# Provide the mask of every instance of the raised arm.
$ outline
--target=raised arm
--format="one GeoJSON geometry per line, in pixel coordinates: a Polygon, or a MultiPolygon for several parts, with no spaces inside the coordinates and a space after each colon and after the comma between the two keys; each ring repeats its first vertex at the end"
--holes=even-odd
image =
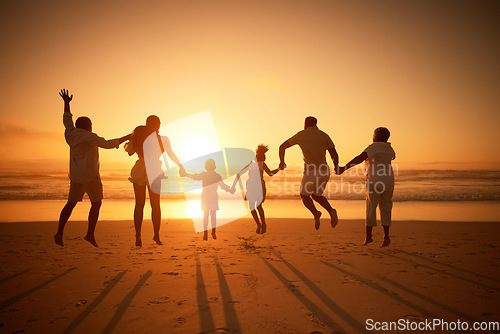
{"type": "Polygon", "coordinates": [[[287,140],[280,145],[279,150],[279,156],[280,160],[279,169],[283,170],[286,168],[285,159],[285,152],[289,147],[294,146],[287,140]]]}
{"type": "Polygon", "coordinates": [[[339,167],[338,169],[338,173],[339,175],[343,173],[346,170],[359,164],[363,162],[368,158],[368,154],[366,152],[362,152],[361,154],[354,158],[348,163],[343,167],[339,167]]]}
{"type": "Polygon", "coordinates": [[[63,99],[65,103],[64,113],[69,112],[70,112],[70,108],[69,104],[73,97],[73,95],[69,96],[69,91],[62,89],[59,94],[63,99]]]}
{"type": "Polygon", "coordinates": [[[63,123],[66,129],[75,129],[74,125],[71,112],[70,111],[70,101],[72,100],[73,96],[73,95],[69,96],[69,92],[67,90],[63,89],[59,92],[59,94],[64,102],[64,106],[63,123]]]}

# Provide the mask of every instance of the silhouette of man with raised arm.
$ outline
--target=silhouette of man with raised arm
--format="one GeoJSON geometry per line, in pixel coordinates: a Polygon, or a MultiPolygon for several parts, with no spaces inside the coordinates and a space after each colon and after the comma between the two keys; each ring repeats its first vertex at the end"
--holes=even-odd
{"type": "Polygon", "coordinates": [[[98,247],[94,235],[95,228],[98,220],[103,194],[99,170],[99,158],[98,147],[109,149],[114,148],[118,148],[121,143],[130,138],[130,135],[115,139],[107,140],[92,132],[92,121],[87,117],[79,117],[74,124],[70,108],[70,102],[73,97],[67,90],[63,89],[59,94],[64,101],[63,123],[65,127],[65,137],[66,141],[70,147],[70,169],[69,173],[70,183],[70,188],[67,202],[60,214],[58,230],[54,237],[55,243],[63,247],[63,234],[64,228],[72,212],[78,201],[82,201],[84,194],[87,193],[91,203],[91,207],[88,218],[88,230],[84,239],[96,247],[98,247]]]}
{"type": "Polygon", "coordinates": [[[331,226],[334,227],[338,224],[338,219],[336,210],[332,208],[327,199],[323,194],[330,176],[330,170],[326,160],[326,150],[330,153],[335,169],[338,169],[338,155],[333,142],[329,136],[324,132],[318,129],[317,124],[317,118],[310,116],[305,119],[304,131],[302,130],[281,144],[279,151],[280,163],[279,168],[282,169],[286,168],[285,159],[285,150],[295,145],[299,145],[302,151],[304,160],[304,171],[300,189],[300,195],[304,205],[313,215],[315,222],[315,228],[319,230],[321,213],[315,206],[313,200],[318,203],[329,212],[331,219],[331,226]]]}

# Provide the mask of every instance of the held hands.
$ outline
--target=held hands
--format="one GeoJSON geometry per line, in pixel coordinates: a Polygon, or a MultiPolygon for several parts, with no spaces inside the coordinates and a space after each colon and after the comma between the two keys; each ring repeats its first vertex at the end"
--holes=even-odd
{"type": "Polygon", "coordinates": [[[128,145],[129,146],[130,141],[132,137],[132,133],[131,133],[127,135],[122,137],[119,140],[119,144],[114,148],[118,149],[121,143],[122,143],[128,140],[129,142],[127,142],[124,146],[125,151],[127,151],[130,157],[134,152],[130,153],[131,152],[127,150],[128,145]]]}
{"type": "Polygon", "coordinates": [[[345,172],[346,168],[345,166],[337,166],[336,170],[336,174],[339,175],[340,175],[345,172]]]}
{"type": "Polygon", "coordinates": [[[187,173],[183,166],[181,165],[179,168],[179,175],[182,177],[186,177],[187,175],[187,173]]]}
{"type": "Polygon", "coordinates": [[[236,190],[235,186],[232,186],[229,191],[230,194],[234,194],[236,191],[236,190]]]}
{"type": "Polygon", "coordinates": [[[279,167],[280,170],[283,170],[287,168],[287,164],[286,166],[285,162],[281,161],[283,162],[280,162],[279,167]]]}
{"type": "Polygon", "coordinates": [[[72,100],[73,96],[74,95],[69,96],[69,91],[64,89],[62,89],[59,94],[63,99],[65,103],[69,103],[72,100]]]}

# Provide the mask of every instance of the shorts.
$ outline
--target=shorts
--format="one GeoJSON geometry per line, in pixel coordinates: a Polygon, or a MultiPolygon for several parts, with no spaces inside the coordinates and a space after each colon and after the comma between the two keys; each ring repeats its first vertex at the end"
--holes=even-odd
{"type": "Polygon", "coordinates": [[[202,192],[201,197],[201,210],[204,211],[215,211],[219,210],[218,197],[218,195],[216,191],[214,192],[202,192]]]}
{"type": "Polygon", "coordinates": [[[325,164],[318,167],[310,166],[305,166],[304,172],[300,187],[300,194],[305,196],[309,196],[314,195],[321,196],[325,189],[330,176],[329,165],[325,164]]]}
{"type": "Polygon", "coordinates": [[[84,184],[71,181],[70,184],[70,188],[68,198],[68,202],[75,202],[82,201],[85,193],[87,193],[91,203],[97,202],[103,199],[103,188],[102,183],[100,177],[96,177],[96,178],[89,182],[84,184]]]}

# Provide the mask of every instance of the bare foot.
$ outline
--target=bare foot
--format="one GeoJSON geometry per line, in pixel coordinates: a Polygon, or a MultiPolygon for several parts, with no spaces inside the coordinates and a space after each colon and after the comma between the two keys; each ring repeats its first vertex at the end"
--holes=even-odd
{"type": "Polygon", "coordinates": [[[206,240],[204,241],[208,240],[208,234],[209,233],[205,232],[203,238],[203,240],[206,240]]]}
{"type": "Polygon", "coordinates": [[[136,235],[136,239],[135,246],[140,247],[142,247],[142,242],[141,237],[137,237],[136,235]]]}
{"type": "Polygon", "coordinates": [[[320,211],[316,211],[318,212],[314,215],[315,223],[315,229],[318,230],[319,230],[320,226],[320,218],[322,214],[320,211]]]}
{"type": "Polygon", "coordinates": [[[57,235],[54,235],[54,240],[57,245],[64,246],[62,239],[63,239],[63,236],[59,234],[55,234],[57,235]]]}
{"type": "Polygon", "coordinates": [[[153,239],[153,241],[155,241],[157,245],[163,245],[163,244],[160,240],[159,236],[155,236],[153,239]]]}
{"type": "Polygon", "coordinates": [[[266,233],[267,227],[268,226],[264,223],[265,224],[262,224],[261,234],[262,234],[266,233]]]}
{"type": "Polygon", "coordinates": [[[332,228],[336,227],[337,223],[338,223],[338,219],[337,212],[335,209],[332,209],[330,213],[331,219],[331,226],[332,228]]]}
{"type": "Polygon", "coordinates": [[[212,233],[212,237],[213,239],[217,239],[217,237],[215,233],[212,233]]]}
{"type": "Polygon", "coordinates": [[[256,234],[261,234],[262,226],[260,223],[257,225],[256,234]]]}
{"type": "Polygon", "coordinates": [[[391,242],[390,239],[391,238],[384,238],[383,245],[382,243],[381,247],[385,247],[389,246],[391,242]]]}
{"type": "Polygon", "coordinates": [[[95,238],[92,236],[87,235],[83,238],[95,247],[98,247],[98,243],[97,245],[95,238]]]}
{"type": "Polygon", "coordinates": [[[363,244],[361,245],[365,246],[368,245],[368,244],[373,242],[373,239],[371,238],[366,238],[363,244]]]}

